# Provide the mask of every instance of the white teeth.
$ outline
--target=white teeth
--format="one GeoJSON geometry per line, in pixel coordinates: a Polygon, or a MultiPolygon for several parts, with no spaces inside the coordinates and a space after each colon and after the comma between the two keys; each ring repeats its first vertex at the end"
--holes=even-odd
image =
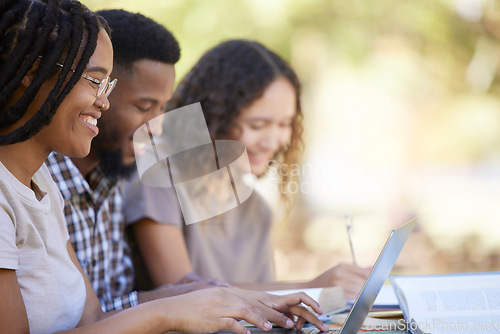
{"type": "Polygon", "coordinates": [[[97,126],[97,119],[96,119],[93,117],[89,115],[85,115],[81,117],[82,120],[89,124],[94,125],[92,126],[97,126]]]}

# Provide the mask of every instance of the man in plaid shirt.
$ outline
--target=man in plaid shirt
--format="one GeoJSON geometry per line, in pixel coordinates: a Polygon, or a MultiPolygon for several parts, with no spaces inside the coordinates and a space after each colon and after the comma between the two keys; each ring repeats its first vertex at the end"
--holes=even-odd
{"type": "Polygon", "coordinates": [[[139,14],[134,14],[121,10],[106,10],[97,13],[106,19],[112,30],[111,36],[114,50],[114,65],[112,76],[118,79],[118,83],[112,94],[108,98],[108,104],[101,107],[102,115],[98,122],[99,133],[93,141],[90,153],[87,157],[78,159],[65,157],[54,153],[47,159],[47,164],[62,194],[65,204],[65,211],[71,243],[82,266],[99,298],[104,311],[130,307],[146,301],[190,291],[196,288],[206,287],[208,283],[166,287],[140,293],[134,291],[134,272],[130,248],[125,239],[124,222],[122,214],[122,196],[120,192],[119,180],[131,174],[136,168],[132,136],[139,126],[162,113],[172,94],[175,75],[174,64],[178,61],[180,54],[178,43],[169,31],[154,21],[139,14]]]}
{"type": "Polygon", "coordinates": [[[122,199],[117,184],[117,180],[107,179],[99,165],[84,177],[70,158],[54,153],[47,158],[47,163],[64,199],[64,212],[67,222],[71,242],[81,265],[93,286],[104,310],[120,309],[132,306],[138,305],[137,292],[133,291],[134,277],[134,271],[131,259],[130,249],[124,238],[124,227],[122,221],[122,199]]]}

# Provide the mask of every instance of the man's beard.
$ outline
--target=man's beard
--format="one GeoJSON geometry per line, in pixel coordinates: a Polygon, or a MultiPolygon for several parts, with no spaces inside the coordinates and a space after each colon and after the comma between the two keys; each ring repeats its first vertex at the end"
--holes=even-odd
{"type": "Polygon", "coordinates": [[[130,177],[136,170],[136,163],[126,164],[123,161],[123,149],[114,149],[110,147],[119,147],[120,139],[119,131],[111,127],[107,127],[104,121],[100,126],[100,132],[93,140],[92,145],[96,152],[99,160],[99,166],[106,177],[113,180],[125,179],[130,177]]]}
{"type": "Polygon", "coordinates": [[[121,179],[127,179],[137,170],[135,162],[130,164],[123,163],[122,150],[110,151],[104,150],[100,148],[96,150],[100,161],[99,165],[102,171],[106,177],[116,180],[121,179]]]}

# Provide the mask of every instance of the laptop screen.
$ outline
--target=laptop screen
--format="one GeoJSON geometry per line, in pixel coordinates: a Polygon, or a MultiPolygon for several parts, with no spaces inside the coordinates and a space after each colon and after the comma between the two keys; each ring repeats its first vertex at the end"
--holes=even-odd
{"type": "Polygon", "coordinates": [[[339,333],[346,334],[354,334],[359,331],[385,281],[388,277],[401,251],[416,223],[416,218],[415,218],[404,224],[392,231],[382,250],[365,283],[339,333]]]}

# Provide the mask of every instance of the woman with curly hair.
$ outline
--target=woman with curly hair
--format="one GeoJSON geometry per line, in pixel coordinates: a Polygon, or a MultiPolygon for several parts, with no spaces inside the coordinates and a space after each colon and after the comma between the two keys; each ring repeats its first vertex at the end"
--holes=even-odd
{"type": "Polygon", "coordinates": [[[62,207],[62,197],[44,162],[52,151],[70,156],[83,157],[89,153],[91,141],[99,132],[98,118],[109,109],[108,97],[117,81],[109,79],[113,65],[113,51],[106,22],[75,0],[3,0],[0,5],[0,297],[0,328],[2,333],[51,333],[61,331],[88,333],[163,333],[169,331],[196,332],[213,332],[225,329],[240,333],[249,332],[237,319],[244,319],[265,330],[271,329],[271,321],[290,328],[294,325],[287,316],[299,315],[298,329],[307,321],[311,321],[323,330],[328,330],[314,315],[299,305],[304,302],[320,312],[318,304],[302,293],[279,297],[232,288],[212,288],[174,297],[155,300],[120,312],[103,313],[100,304],[88,279],[85,275],[70,244],[62,207]]]}
{"type": "MultiPolygon", "coordinates": [[[[187,275],[195,279],[202,276],[259,289],[302,288],[341,285],[350,298],[360,290],[369,271],[358,267],[344,264],[334,267],[311,281],[298,283],[274,282],[273,259],[271,240],[271,210],[256,191],[236,208],[200,223],[184,225],[174,188],[156,188],[142,185],[137,177],[125,186],[127,199],[125,207],[126,222],[132,224],[132,230],[152,285],[157,286],[178,281],[187,275]]],[[[169,104],[170,110],[200,102],[212,140],[233,139],[245,144],[252,174],[258,177],[265,175],[272,162],[280,167],[280,184],[286,185],[294,176],[286,169],[300,162],[303,147],[302,134],[301,85],[293,69],[279,56],[258,42],[246,40],[231,40],[218,45],[204,54],[179,84],[169,104]]],[[[283,199],[290,204],[289,194],[282,193],[283,199]]]]}

